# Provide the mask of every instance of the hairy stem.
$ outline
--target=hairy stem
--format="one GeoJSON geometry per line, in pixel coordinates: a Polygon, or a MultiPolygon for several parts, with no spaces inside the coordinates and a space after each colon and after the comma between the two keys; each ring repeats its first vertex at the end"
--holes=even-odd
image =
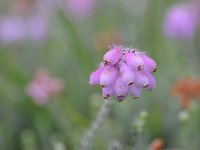
{"type": "Polygon", "coordinates": [[[81,141],[80,150],[88,150],[88,147],[91,142],[92,138],[93,138],[95,133],[97,130],[101,125],[106,118],[109,111],[109,109],[110,101],[104,100],[102,105],[98,113],[96,118],[89,129],[86,132],[81,141]]]}

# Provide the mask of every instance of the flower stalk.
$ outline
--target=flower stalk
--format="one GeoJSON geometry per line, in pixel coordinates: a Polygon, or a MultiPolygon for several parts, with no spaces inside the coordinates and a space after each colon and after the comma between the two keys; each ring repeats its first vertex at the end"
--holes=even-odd
{"type": "Polygon", "coordinates": [[[80,149],[78,150],[88,150],[88,146],[90,145],[91,141],[94,136],[96,132],[99,128],[106,118],[108,114],[109,110],[110,102],[109,100],[104,100],[102,105],[98,113],[96,118],[89,129],[86,132],[81,141],[80,149]]]}

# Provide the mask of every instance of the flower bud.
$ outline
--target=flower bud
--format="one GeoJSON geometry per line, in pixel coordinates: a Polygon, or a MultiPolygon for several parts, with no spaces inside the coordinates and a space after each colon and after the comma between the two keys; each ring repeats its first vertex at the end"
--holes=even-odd
{"type": "Polygon", "coordinates": [[[102,88],[102,94],[104,99],[109,99],[111,95],[112,96],[114,94],[114,90],[113,85],[111,86],[107,86],[102,88]]]}
{"type": "Polygon", "coordinates": [[[105,66],[100,76],[100,84],[102,87],[105,86],[113,84],[115,80],[117,75],[117,71],[115,67],[113,66],[105,66]]]}
{"type": "Polygon", "coordinates": [[[132,69],[137,70],[141,70],[143,68],[144,64],[144,63],[142,59],[137,53],[133,52],[130,51],[130,52],[125,53],[125,59],[127,63],[132,69]]]}
{"type": "Polygon", "coordinates": [[[117,63],[120,59],[121,55],[122,54],[120,49],[118,48],[114,48],[110,50],[106,53],[105,54],[103,58],[105,62],[113,65],[117,63]]]}
{"type": "Polygon", "coordinates": [[[100,76],[104,68],[102,67],[99,68],[95,71],[91,73],[89,80],[89,84],[94,85],[96,85],[100,84],[100,76]]]}
{"type": "Polygon", "coordinates": [[[157,67],[155,61],[148,56],[143,53],[141,53],[140,56],[144,62],[145,63],[145,67],[151,72],[155,72],[157,69],[157,67]]]}
{"type": "Polygon", "coordinates": [[[118,98],[119,96],[119,100],[121,96],[122,98],[125,97],[128,90],[128,85],[125,85],[122,81],[122,79],[120,75],[116,80],[114,87],[115,92],[117,96],[118,98]]]}
{"type": "Polygon", "coordinates": [[[135,99],[139,98],[141,94],[142,86],[141,86],[134,84],[130,86],[129,89],[130,94],[132,95],[134,99],[135,99]]]}
{"type": "Polygon", "coordinates": [[[134,73],[131,69],[126,63],[122,63],[120,67],[120,71],[122,78],[122,82],[126,85],[130,85],[134,83],[134,73]]]}
{"type": "Polygon", "coordinates": [[[136,84],[141,86],[146,87],[149,85],[149,81],[148,78],[139,71],[135,71],[135,82],[136,84]]]}

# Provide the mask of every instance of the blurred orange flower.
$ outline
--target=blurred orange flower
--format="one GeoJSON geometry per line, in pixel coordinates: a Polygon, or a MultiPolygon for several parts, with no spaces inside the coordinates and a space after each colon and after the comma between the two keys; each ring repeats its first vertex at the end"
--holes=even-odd
{"type": "Polygon", "coordinates": [[[180,98],[181,102],[181,107],[184,109],[188,109],[189,105],[190,105],[190,101],[197,98],[200,98],[200,79],[196,79],[187,77],[188,78],[184,78],[178,81],[173,85],[172,90],[172,94],[180,98]]]}
{"type": "Polygon", "coordinates": [[[164,140],[160,138],[157,138],[153,140],[150,145],[148,150],[162,150],[164,146],[164,140]]]}

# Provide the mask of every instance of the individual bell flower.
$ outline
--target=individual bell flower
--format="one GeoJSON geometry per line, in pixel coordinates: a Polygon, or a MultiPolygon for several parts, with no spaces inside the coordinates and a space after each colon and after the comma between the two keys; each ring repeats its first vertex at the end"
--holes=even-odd
{"type": "Polygon", "coordinates": [[[134,83],[134,73],[128,65],[124,62],[122,63],[121,64],[119,68],[122,78],[122,82],[126,85],[130,85],[134,83]]]}
{"type": "Polygon", "coordinates": [[[120,59],[122,54],[121,50],[118,48],[114,48],[112,49],[105,53],[105,54],[103,58],[106,64],[107,63],[112,64],[113,65],[117,63],[120,59]]]}
{"type": "Polygon", "coordinates": [[[116,97],[118,102],[122,102],[126,97],[128,94],[128,93],[127,91],[125,95],[118,96],[116,97]]]}
{"type": "Polygon", "coordinates": [[[114,90],[113,85],[111,85],[109,86],[103,87],[102,90],[102,94],[104,99],[109,99],[110,97],[110,96],[114,95],[114,90]]]}
{"type": "Polygon", "coordinates": [[[142,86],[135,84],[134,84],[129,87],[129,91],[133,98],[134,99],[136,99],[140,97],[142,88],[144,88],[142,86]]]}
{"type": "Polygon", "coordinates": [[[112,66],[105,66],[100,76],[100,84],[102,87],[113,84],[115,80],[117,75],[117,71],[116,67],[112,66]]]}
{"type": "Polygon", "coordinates": [[[186,39],[191,38],[194,36],[198,23],[198,7],[192,5],[188,3],[184,3],[180,4],[177,4],[173,6],[168,10],[164,19],[163,28],[164,33],[166,37],[176,39],[186,39]]]}
{"type": "Polygon", "coordinates": [[[120,102],[124,100],[129,93],[131,94],[134,99],[140,97],[143,88],[146,88],[150,90],[154,89],[156,85],[156,81],[152,74],[156,69],[156,64],[154,60],[144,53],[134,49],[126,48],[119,46],[120,47],[113,46],[104,56],[103,61],[100,66],[96,71],[92,72],[90,76],[89,83],[92,85],[97,85],[97,84],[101,85],[102,89],[102,94],[104,98],[104,99],[108,99],[113,96],[116,96],[116,99],[120,102]]]}
{"type": "Polygon", "coordinates": [[[138,55],[139,54],[134,51],[129,51],[125,53],[125,59],[128,65],[133,69],[141,70],[142,69],[144,65],[144,60],[143,62],[142,58],[138,55]]]}
{"type": "Polygon", "coordinates": [[[140,86],[145,87],[147,87],[149,84],[149,79],[143,74],[139,71],[135,71],[134,74],[135,72],[135,83],[140,86]]]}
{"type": "Polygon", "coordinates": [[[155,78],[151,75],[152,74],[146,71],[145,74],[145,75],[148,79],[149,83],[147,87],[147,89],[151,91],[152,90],[156,87],[156,82],[155,78]]]}
{"type": "Polygon", "coordinates": [[[146,69],[147,69],[152,72],[155,72],[157,70],[157,66],[155,61],[147,55],[145,53],[141,53],[139,54],[143,61],[145,65],[146,69]]]}
{"type": "Polygon", "coordinates": [[[100,76],[102,72],[104,69],[103,65],[101,63],[100,67],[101,68],[99,68],[95,71],[90,74],[89,84],[93,85],[97,85],[100,84],[100,76]]]}
{"type": "Polygon", "coordinates": [[[124,99],[126,97],[128,90],[128,85],[125,85],[122,80],[122,78],[123,77],[119,76],[118,77],[116,80],[114,87],[115,92],[117,97],[120,101],[124,99]]]}

